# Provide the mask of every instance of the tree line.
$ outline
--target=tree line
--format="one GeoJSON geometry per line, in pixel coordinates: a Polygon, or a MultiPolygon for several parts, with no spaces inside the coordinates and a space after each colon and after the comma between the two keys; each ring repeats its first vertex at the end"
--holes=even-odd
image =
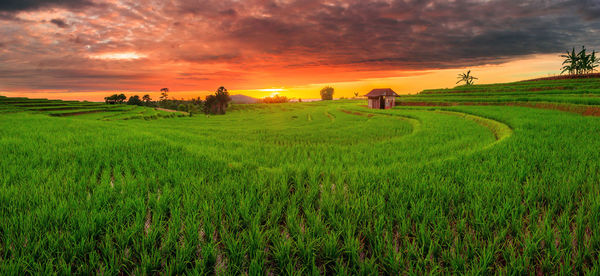
{"type": "MultiPolygon", "coordinates": [[[[199,97],[187,100],[181,99],[169,98],[169,88],[160,88],[160,95],[158,100],[153,100],[149,94],[146,94],[141,97],[138,95],[133,95],[128,98],[123,94],[114,94],[104,98],[106,104],[122,104],[162,108],[187,112],[191,115],[199,113],[212,114],[225,114],[228,106],[231,100],[229,93],[225,87],[221,86],[216,90],[214,94],[206,96],[204,100],[199,97]]],[[[270,97],[266,97],[260,100],[261,103],[285,103],[290,102],[290,98],[278,95],[270,97]]],[[[321,100],[333,100],[334,87],[326,86],[320,90],[321,100]]],[[[303,102],[300,98],[298,101],[303,102]]],[[[355,95],[359,95],[356,91],[355,95]]]]}
{"type": "Polygon", "coordinates": [[[259,100],[260,103],[272,104],[275,103],[286,103],[290,101],[290,98],[289,98],[285,96],[276,95],[269,97],[265,97],[259,100]]]}
{"type": "Polygon", "coordinates": [[[596,56],[595,50],[588,54],[584,45],[579,52],[576,52],[574,46],[571,51],[567,51],[566,54],[560,55],[565,59],[562,64],[563,65],[561,73],[562,74],[566,72],[571,75],[588,74],[593,73],[600,64],[600,60],[596,56]]]}
{"type": "Polygon", "coordinates": [[[161,94],[158,101],[153,101],[149,94],[143,95],[140,99],[140,95],[133,95],[128,98],[123,94],[114,94],[104,98],[106,104],[122,104],[142,106],[175,110],[187,112],[191,115],[196,113],[215,114],[225,114],[226,110],[231,99],[228,90],[221,86],[216,90],[214,94],[207,96],[204,101],[199,97],[188,100],[169,98],[169,88],[164,88],[160,89],[161,94]]]}
{"type": "MultiPolygon", "coordinates": [[[[265,97],[259,100],[260,103],[272,104],[273,103],[286,103],[291,101],[292,99],[285,96],[276,95],[268,97],[265,97]]],[[[320,91],[321,100],[333,100],[334,90],[334,88],[329,86],[325,86],[327,87],[323,87],[320,91]]],[[[302,98],[298,98],[298,102],[302,102],[302,98]]],[[[358,93],[359,92],[355,92],[356,97],[358,93]]]]}

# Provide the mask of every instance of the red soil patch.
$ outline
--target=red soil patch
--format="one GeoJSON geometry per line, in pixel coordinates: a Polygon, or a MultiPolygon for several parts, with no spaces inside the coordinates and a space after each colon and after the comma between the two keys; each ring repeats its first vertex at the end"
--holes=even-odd
{"type": "MultiPolygon", "coordinates": [[[[512,92],[508,90],[504,91],[500,90],[490,90],[482,89],[480,90],[460,90],[438,91],[423,91],[418,94],[422,94],[428,95],[443,94],[456,94],[473,93],[500,92],[512,92]]],[[[537,87],[518,90],[520,91],[535,92],[539,91],[556,90],[572,90],[574,89],[562,86],[557,86],[555,87],[537,87]]]]}
{"type": "Polygon", "coordinates": [[[155,110],[159,110],[169,112],[175,113],[177,112],[181,112],[179,111],[170,109],[160,108],[156,107],[158,108],[155,108],[155,110]]]}
{"type": "Polygon", "coordinates": [[[504,103],[482,102],[442,102],[438,103],[432,102],[397,102],[397,106],[456,106],[460,105],[481,106],[515,106],[535,108],[545,109],[556,110],[573,113],[580,114],[584,116],[600,116],[600,106],[588,106],[572,105],[553,103],[534,103],[512,102],[504,103]]]}
{"type": "Polygon", "coordinates": [[[374,114],[367,114],[359,112],[354,111],[344,110],[342,109],[341,111],[345,113],[354,115],[363,116],[369,117],[369,118],[374,116],[374,114]]]}
{"type": "Polygon", "coordinates": [[[458,103],[444,102],[396,102],[396,106],[445,106],[458,105],[458,103]]]}
{"type": "Polygon", "coordinates": [[[107,110],[94,110],[90,111],[86,111],[67,113],[63,113],[49,114],[52,116],[62,117],[67,116],[74,116],[86,114],[96,113],[103,112],[107,112],[107,110]]]}
{"type": "Polygon", "coordinates": [[[596,78],[600,78],[600,73],[590,73],[590,74],[570,75],[564,75],[549,77],[539,78],[528,80],[520,81],[523,82],[541,81],[546,80],[555,80],[574,79],[579,79],[596,78]]]}

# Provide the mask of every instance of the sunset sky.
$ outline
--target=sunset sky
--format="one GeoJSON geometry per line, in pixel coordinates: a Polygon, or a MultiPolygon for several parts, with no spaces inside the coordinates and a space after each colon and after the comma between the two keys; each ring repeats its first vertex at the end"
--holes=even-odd
{"type": "Polygon", "coordinates": [[[290,97],[317,98],[321,87],[329,85],[336,89],[336,97],[351,96],[354,91],[364,94],[374,87],[389,87],[402,94],[418,92],[423,89],[454,86],[457,74],[468,69],[483,83],[513,81],[559,73],[561,60],[558,55],[573,46],[600,50],[600,0],[533,1],[513,0],[500,1],[488,0],[469,1],[351,0],[323,1],[301,0],[175,0],[153,1],[91,0],[2,0],[0,4],[0,95],[86,100],[100,100],[112,93],[159,95],[160,88],[169,87],[172,97],[185,98],[206,95],[224,85],[231,93],[260,97],[277,93],[290,97]]]}

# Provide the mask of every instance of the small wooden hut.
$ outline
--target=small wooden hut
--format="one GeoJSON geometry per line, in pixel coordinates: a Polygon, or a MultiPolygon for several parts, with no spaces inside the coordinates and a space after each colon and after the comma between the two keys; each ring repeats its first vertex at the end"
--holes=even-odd
{"type": "Polygon", "coordinates": [[[392,89],[388,88],[381,89],[374,89],[365,95],[368,99],[368,107],[375,109],[392,109],[395,105],[395,97],[398,96],[392,89]]]}

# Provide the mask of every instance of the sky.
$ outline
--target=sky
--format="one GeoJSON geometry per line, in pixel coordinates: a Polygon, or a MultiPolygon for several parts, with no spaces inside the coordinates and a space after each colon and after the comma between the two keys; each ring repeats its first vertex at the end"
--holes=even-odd
{"type": "Polygon", "coordinates": [[[483,83],[506,82],[558,74],[562,61],[559,55],[572,47],[585,47],[600,50],[600,0],[335,0],[325,1],[303,0],[187,0],[141,1],[110,0],[2,0],[0,4],[0,95],[74,100],[99,100],[114,93],[159,95],[160,88],[167,87],[175,98],[203,97],[223,85],[232,93],[261,97],[277,94],[297,98],[317,98],[322,87],[327,85],[336,88],[335,97],[350,97],[355,91],[362,95],[374,88],[390,87],[400,94],[416,93],[424,89],[456,86],[457,74],[469,70],[483,83]]]}

